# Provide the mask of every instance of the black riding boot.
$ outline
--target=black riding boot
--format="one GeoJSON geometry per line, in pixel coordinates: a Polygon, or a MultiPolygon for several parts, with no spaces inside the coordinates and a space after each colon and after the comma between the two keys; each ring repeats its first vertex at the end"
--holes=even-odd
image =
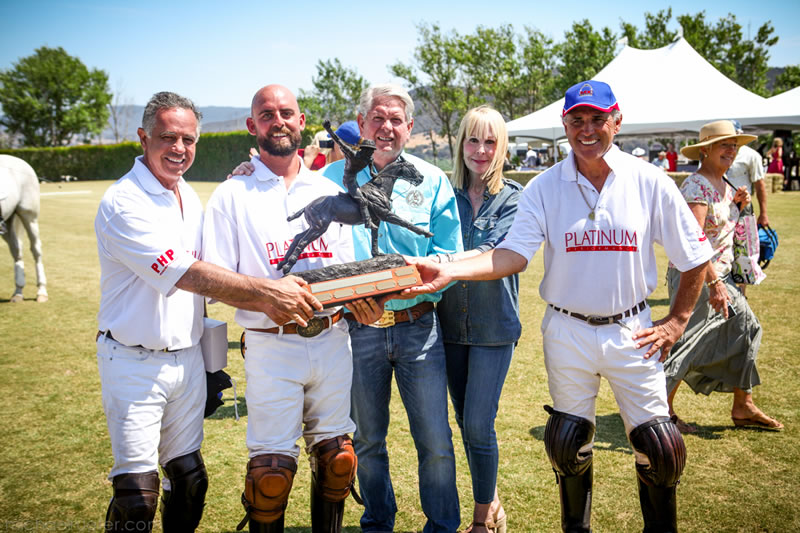
{"type": "Polygon", "coordinates": [[[587,469],[581,474],[573,476],[563,476],[557,473],[557,482],[559,486],[562,516],[562,528],[565,533],[591,533],[591,504],[593,475],[592,464],[587,469]]]}
{"type": "Polygon", "coordinates": [[[677,509],[676,486],[668,487],[659,487],[647,484],[637,476],[639,489],[639,497],[644,523],[643,533],[677,533],[677,509]]]}
{"type": "Polygon", "coordinates": [[[284,514],[281,514],[280,518],[272,522],[266,523],[256,521],[252,519],[249,520],[249,533],[284,533],[284,514]]]}
{"type": "Polygon", "coordinates": [[[312,533],[340,533],[342,529],[343,516],[345,503],[344,500],[337,502],[327,501],[317,489],[316,476],[312,474],[311,495],[311,513],[312,533]]]}

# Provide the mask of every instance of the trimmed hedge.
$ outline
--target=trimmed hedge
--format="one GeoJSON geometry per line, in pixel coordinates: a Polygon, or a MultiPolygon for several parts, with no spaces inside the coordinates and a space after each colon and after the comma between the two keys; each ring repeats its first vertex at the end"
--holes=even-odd
{"type": "Polygon", "coordinates": [[[8,150],[0,150],[0,153],[11,155],[24,160],[32,166],[40,178],[51,180],[58,180],[63,176],[73,176],[82,180],[115,179],[121,176],[130,170],[134,158],[142,153],[139,143],[127,142],[114,145],[85,145],[69,147],[41,148],[27,148],[8,150]]]}
{"type": "MultiPolygon", "coordinates": [[[[126,142],[112,145],[85,145],[66,147],[44,148],[28,148],[0,150],[0,153],[16,156],[28,162],[35,170],[40,178],[51,180],[59,180],[63,176],[73,176],[81,180],[100,180],[117,179],[129,171],[133,164],[133,159],[143,153],[138,142],[126,142]]],[[[256,139],[246,131],[201,134],[194,163],[186,175],[186,179],[197,181],[221,181],[240,163],[250,159],[249,150],[256,147],[256,139]]],[[[314,134],[322,128],[308,124],[303,133],[302,147],[309,144],[314,134]]]]}
{"type": "MultiPolygon", "coordinates": [[[[142,154],[141,145],[137,142],[126,142],[112,145],[86,145],[67,147],[43,148],[26,148],[0,151],[23,159],[35,169],[39,177],[51,180],[59,180],[63,176],[73,176],[81,180],[106,180],[119,178],[131,169],[134,158],[142,154]]],[[[255,138],[246,131],[201,134],[196,153],[195,161],[186,176],[187,180],[206,181],[221,181],[237,164],[249,159],[249,149],[256,146],[255,138]]]]}

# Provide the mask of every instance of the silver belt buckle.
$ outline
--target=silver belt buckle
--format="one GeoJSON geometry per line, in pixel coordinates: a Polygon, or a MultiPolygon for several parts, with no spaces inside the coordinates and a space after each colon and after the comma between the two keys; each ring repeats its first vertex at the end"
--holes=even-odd
{"type": "Polygon", "coordinates": [[[297,332],[301,337],[308,338],[314,337],[321,333],[325,328],[325,324],[322,318],[317,317],[313,317],[308,321],[307,326],[297,326],[297,332]]]}
{"type": "Polygon", "coordinates": [[[591,325],[608,325],[614,323],[613,319],[609,317],[604,317],[593,315],[587,317],[587,322],[591,325]]]}

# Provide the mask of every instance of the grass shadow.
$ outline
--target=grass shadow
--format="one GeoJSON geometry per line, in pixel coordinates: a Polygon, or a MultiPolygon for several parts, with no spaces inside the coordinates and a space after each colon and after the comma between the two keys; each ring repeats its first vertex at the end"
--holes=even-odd
{"type": "MultiPolygon", "coordinates": [[[[302,526],[297,527],[288,527],[283,529],[287,533],[311,533],[311,526],[306,527],[302,526]]],[[[344,533],[361,533],[361,528],[357,526],[349,526],[341,528],[344,533]]],[[[234,529],[230,529],[222,532],[223,533],[240,533],[234,529]]],[[[398,533],[418,533],[415,531],[402,531],[398,533]]]]}
{"type": "MultiPolygon", "coordinates": [[[[618,413],[596,416],[596,425],[594,449],[599,450],[629,454],[633,453],[627,438],[624,427],[623,421],[618,413]]],[[[545,426],[537,426],[530,429],[529,434],[537,440],[543,441],[545,426]]]]}
{"type": "MultiPolygon", "coordinates": [[[[236,414],[233,402],[229,400],[222,400],[226,403],[219,407],[212,415],[207,417],[207,419],[217,420],[220,419],[235,418],[236,414]]],[[[238,411],[239,417],[246,417],[248,412],[245,397],[238,397],[236,408],[238,411]]]]}
{"type": "Polygon", "coordinates": [[[662,305],[667,306],[671,305],[670,304],[670,299],[668,298],[649,298],[648,297],[647,302],[650,307],[662,305]]]}

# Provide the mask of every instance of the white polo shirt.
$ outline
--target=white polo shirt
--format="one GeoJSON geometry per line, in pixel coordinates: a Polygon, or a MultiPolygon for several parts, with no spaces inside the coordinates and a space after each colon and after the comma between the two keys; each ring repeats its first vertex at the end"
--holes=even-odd
{"type": "Polygon", "coordinates": [[[181,178],[178,184],[182,202],[182,210],[174,193],[164,188],[143,163],[141,156],[136,159],[132,170],[112,185],[103,196],[95,220],[95,227],[101,271],[101,298],[98,320],[100,331],[111,331],[115,340],[126,345],[141,345],[149,349],[186,348],[198,344],[202,333],[203,297],[176,288],[175,284],[201,255],[203,214],[201,202],[191,187],[181,178]]]}
{"type": "Polygon", "coordinates": [[[547,303],[582,314],[608,316],[628,310],[652,293],[659,279],[653,244],[660,243],[679,270],[686,271],[709,260],[712,251],[696,220],[672,179],[652,164],[627,154],[614,146],[603,156],[611,171],[600,193],[581,174],[577,180],[574,153],[528,183],[522,194],[515,219],[506,239],[497,247],[511,250],[530,260],[543,243],[545,272],[540,287],[540,295],[547,303]],[[587,202],[596,206],[594,220],[589,220],[587,202]]]}
{"type": "MultiPolygon", "coordinates": [[[[282,260],[294,237],[309,227],[303,215],[291,221],[287,221],[288,216],[297,212],[317,198],[345,192],[341,188],[321,174],[309,170],[300,162],[300,170],[288,191],[282,176],[277,176],[264,165],[256,155],[251,159],[256,171],[250,176],[235,176],[218,185],[207,205],[204,227],[204,260],[243,274],[280,280],[283,275],[277,268],[277,263],[282,260]]],[[[352,227],[333,222],[323,235],[308,245],[291,271],[297,272],[354,261],[352,227]]],[[[238,309],[234,315],[238,324],[246,328],[269,328],[277,326],[266,314],[238,309]]],[[[328,309],[324,314],[330,314],[337,309],[328,309]]]]}
{"type": "Polygon", "coordinates": [[[743,186],[747,187],[748,192],[752,194],[752,183],[763,179],[765,175],[762,156],[755,150],[746,145],[740,147],[733,163],[730,168],[725,174],[729,181],[737,188],[743,186]]]}

